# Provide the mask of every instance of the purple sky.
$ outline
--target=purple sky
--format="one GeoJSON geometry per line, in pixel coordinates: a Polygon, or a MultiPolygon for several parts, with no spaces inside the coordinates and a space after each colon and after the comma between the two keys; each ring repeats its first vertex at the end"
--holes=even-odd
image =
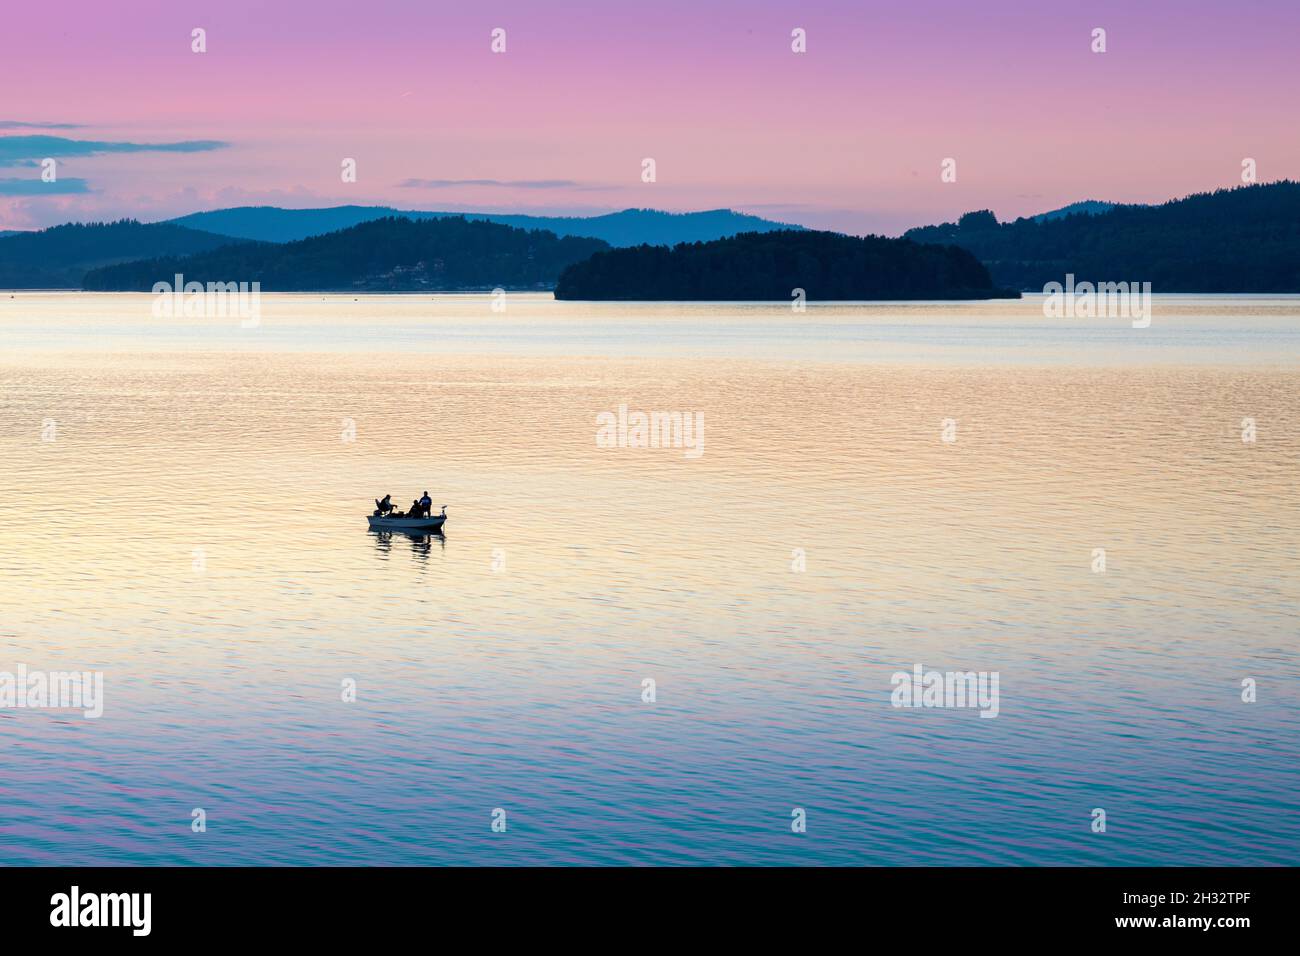
{"type": "Polygon", "coordinates": [[[30,228],[71,220],[130,216],[153,219],[230,205],[386,204],[406,208],[588,214],[635,206],[682,210],[730,207],[812,226],[886,234],[986,207],[1009,219],[1081,200],[1156,201],[1240,182],[1242,159],[1255,158],[1260,181],[1300,177],[1300,4],[1292,0],[1090,0],[946,0],[791,2],[740,0],[440,3],[429,0],[123,0],[72,0],[59,6],[9,4],[0,23],[0,228],[30,228]],[[56,183],[41,183],[39,162],[48,155],[58,160],[56,183]],[[957,182],[941,183],[940,164],[948,156],[957,162],[957,182]],[[207,53],[190,52],[193,28],[207,29],[207,53]],[[807,30],[807,54],[791,52],[791,30],[807,30]],[[644,157],[657,160],[657,182],[640,182],[644,157]],[[357,183],[341,182],[341,161],[357,160],[357,183]],[[506,29],[507,52],[489,50],[494,27],[506,29]],[[1105,54],[1089,49],[1097,26],[1107,30],[1105,54]],[[72,128],[22,127],[17,124],[75,124],[72,128]]]}

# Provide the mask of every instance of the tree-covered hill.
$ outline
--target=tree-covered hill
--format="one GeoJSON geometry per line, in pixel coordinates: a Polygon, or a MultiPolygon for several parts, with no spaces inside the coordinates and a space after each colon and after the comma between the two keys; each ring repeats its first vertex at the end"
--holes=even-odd
{"type": "Polygon", "coordinates": [[[1300,182],[1281,181],[1198,194],[1154,206],[1120,205],[1096,214],[1079,214],[1039,221],[1027,217],[1000,224],[989,210],[967,213],[957,222],[909,230],[904,237],[923,243],[955,244],[973,253],[989,270],[996,284],[1027,290],[1041,290],[1047,282],[1061,282],[1069,272],[1079,281],[1150,281],[1154,292],[1253,293],[1300,293],[1300,182]]]}
{"type": "Polygon", "coordinates": [[[290,242],[343,229],[368,221],[396,216],[415,220],[456,217],[493,222],[523,229],[543,229],[561,236],[579,236],[601,239],[616,247],[652,244],[672,245],[683,241],[704,241],[731,236],[742,232],[797,229],[803,228],[725,209],[678,213],[646,209],[628,209],[608,214],[586,217],[420,211],[404,211],[388,207],[346,206],[315,209],[287,209],[266,206],[230,208],[196,213],[170,220],[175,224],[247,240],[290,242]]]}
{"type": "Polygon", "coordinates": [[[86,290],[149,291],[157,281],[171,282],[174,274],[182,273],[186,282],[260,282],[262,291],[440,291],[551,288],[563,268],[609,246],[599,239],[563,237],[541,230],[527,231],[493,223],[451,217],[418,221],[388,216],[335,232],[285,244],[239,243],[187,258],[171,257],[122,264],[91,272],[85,279],[86,290]]]}
{"type": "Polygon", "coordinates": [[[80,289],[87,270],[109,264],[148,257],[186,255],[216,248],[231,242],[230,238],[166,223],[143,224],[132,219],[106,223],[68,224],[42,230],[0,237],[0,288],[23,289],[80,289]]]}
{"type": "Polygon", "coordinates": [[[991,298],[1009,294],[994,288],[986,269],[970,254],[955,247],[921,245],[907,240],[878,237],[855,238],[834,233],[811,231],[748,233],[717,241],[679,244],[671,248],[647,245],[601,252],[564,270],[556,289],[556,298],[606,300],[791,300],[794,289],[803,289],[808,300],[936,299],[991,298]]]}

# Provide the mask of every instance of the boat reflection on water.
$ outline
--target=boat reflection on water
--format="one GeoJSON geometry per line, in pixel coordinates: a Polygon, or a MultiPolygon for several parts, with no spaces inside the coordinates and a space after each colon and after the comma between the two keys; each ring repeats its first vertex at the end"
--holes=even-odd
{"type": "Polygon", "coordinates": [[[367,532],[375,539],[376,549],[385,556],[391,553],[395,542],[407,541],[410,545],[412,554],[419,558],[426,558],[432,553],[432,546],[435,540],[444,551],[446,540],[443,532],[430,533],[415,531],[385,530],[367,532]]]}

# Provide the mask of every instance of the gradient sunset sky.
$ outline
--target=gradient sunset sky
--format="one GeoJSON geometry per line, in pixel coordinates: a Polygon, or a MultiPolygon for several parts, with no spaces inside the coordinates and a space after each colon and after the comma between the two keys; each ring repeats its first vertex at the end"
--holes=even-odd
{"type": "Polygon", "coordinates": [[[726,0],[451,3],[410,0],[124,0],[74,0],[60,5],[11,4],[0,40],[0,228],[28,229],[62,222],[130,216],[150,220],[234,205],[386,204],[409,209],[505,211],[586,215],[635,206],[682,211],[726,207],[817,227],[889,234],[987,207],[1006,220],[1083,199],[1150,202],[1240,183],[1242,159],[1255,158],[1260,182],[1300,176],[1300,5],[1292,0],[1103,0],[1077,3],[1046,0],[911,0],[907,2],[726,0]],[[40,182],[40,159],[57,158],[58,182],[40,182]],[[948,156],[957,160],[957,182],[941,183],[940,164],[948,156]],[[507,53],[491,53],[491,30],[506,29],[507,53]],[[193,28],[207,30],[207,53],[191,53],[193,28]],[[791,30],[807,31],[807,54],[791,52],[791,30]],[[342,183],[339,164],[357,159],[357,183],[342,183]],[[657,183],[641,183],[642,158],[657,162],[657,183]],[[1107,53],[1092,53],[1092,30],[1107,30],[1107,53]]]}

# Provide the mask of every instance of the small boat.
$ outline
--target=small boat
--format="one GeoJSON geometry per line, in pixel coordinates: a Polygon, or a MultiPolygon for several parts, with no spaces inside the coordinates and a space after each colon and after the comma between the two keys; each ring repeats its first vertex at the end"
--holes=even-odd
{"type": "Polygon", "coordinates": [[[443,506],[442,514],[433,516],[408,517],[404,515],[388,516],[371,515],[367,517],[370,530],[397,530],[407,532],[438,532],[446,521],[446,506],[443,506]]]}

